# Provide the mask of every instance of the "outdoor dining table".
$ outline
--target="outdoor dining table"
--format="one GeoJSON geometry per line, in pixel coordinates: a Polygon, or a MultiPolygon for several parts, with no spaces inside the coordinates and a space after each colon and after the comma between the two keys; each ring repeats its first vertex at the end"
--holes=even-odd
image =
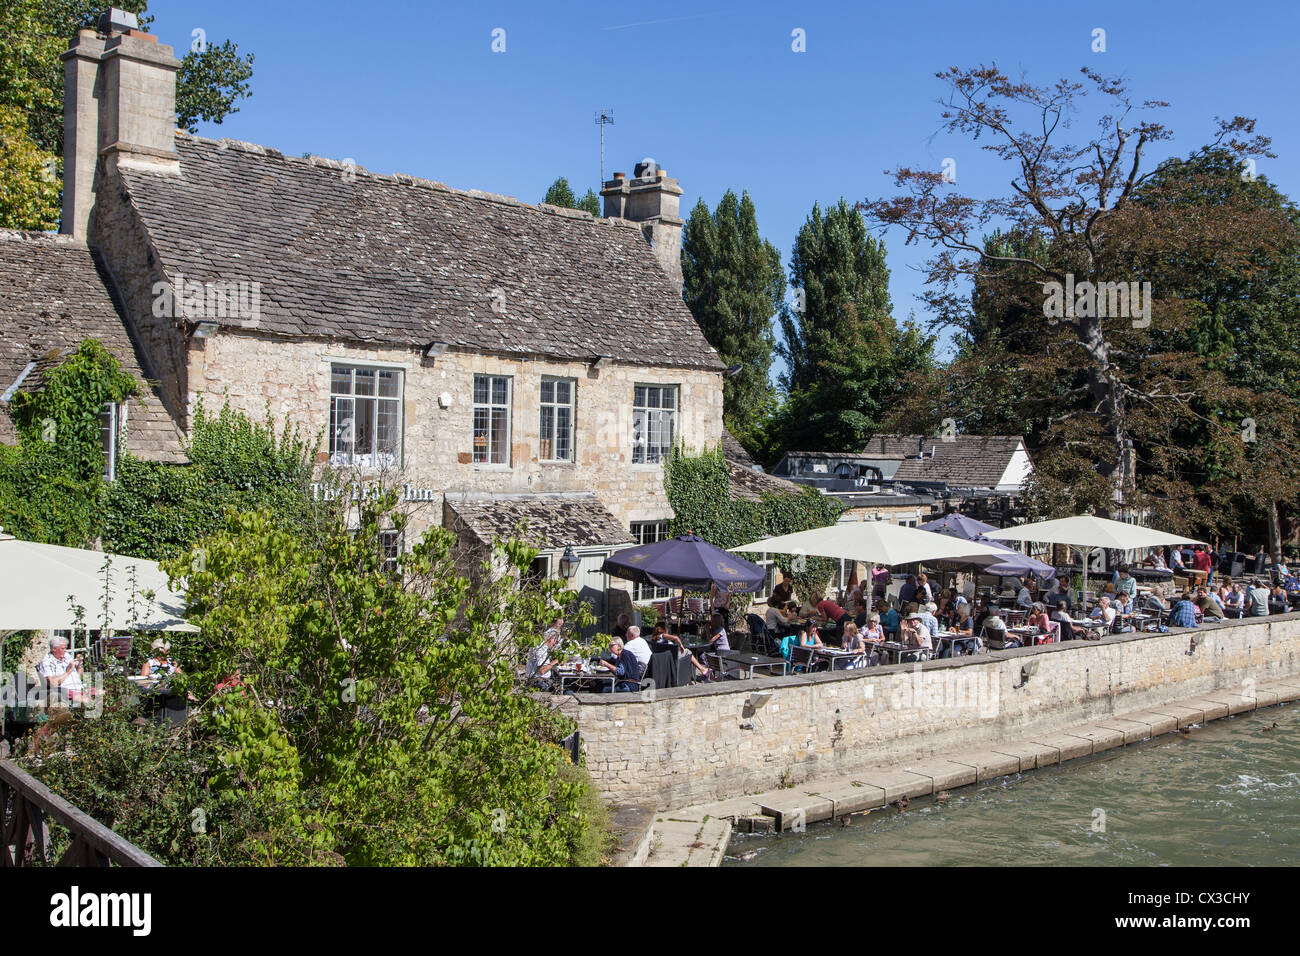
{"type": "Polygon", "coordinates": [[[817,647],[813,649],[814,662],[819,658],[830,662],[832,670],[841,669],[848,669],[849,662],[857,660],[865,663],[866,657],[862,652],[850,651],[832,647],[817,647]]]}
{"type": "Polygon", "coordinates": [[[571,668],[556,668],[555,673],[558,678],[558,691],[563,695],[566,682],[583,681],[593,681],[608,682],[612,689],[618,678],[613,672],[592,670],[589,666],[584,666],[581,671],[571,668]]]}
{"type": "Polygon", "coordinates": [[[903,656],[918,655],[924,653],[926,649],[922,647],[911,647],[903,643],[886,641],[876,646],[885,651],[889,659],[889,663],[902,663],[903,656]]]}
{"type": "Polygon", "coordinates": [[[964,633],[941,632],[936,639],[935,653],[936,657],[957,656],[957,647],[964,645],[969,645],[970,649],[963,652],[969,654],[974,653],[974,648],[978,646],[976,635],[964,633]],[[945,650],[949,650],[947,654],[943,654],[945,650]]]}
{"type": "Polygon", "coordinates": [[[771,669],[779,667],[781,675],[785,675],[787,671],[787,663],[783,658],[766,656],[752,653],[735,651],[722,652],[719,656],[724,663],[731,664],[737,664],[747,672],[747,678],[752,679],[755,670],[763,668],[771,669]]]}

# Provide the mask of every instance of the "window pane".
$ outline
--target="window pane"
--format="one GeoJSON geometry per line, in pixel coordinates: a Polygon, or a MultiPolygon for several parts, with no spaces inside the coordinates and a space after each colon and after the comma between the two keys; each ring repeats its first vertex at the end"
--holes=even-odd
{"type": "Polygon", "coordinates": [[[570,393],[571,391],[571,381],[563,380],[555,383],[555,391],[556,401],[562,404],[567,405],[571,403],[570,393]]]}
{"type": "Polygon", "coordinates": [[[330,443],[331,459],[332,464],[346,465],[351,463],[355,437],[354,418],[354,399],[339,397],[331,401],[330,443]]]}
{"type": "Polygon", "coordinates": [[[378,402],[376,437],[377,451],[382,453],[390,459],[381,463],[387,465],[397,464],[393,459],[398,450],[400,434],[399,402],[384,400],[378,402]]]}
{"type": "Polygon", "coordinates": [[[492,403],[495,405],[503,405],[507,403],[507,379],[503,377],[494,377],[492,380],[492,403]]]}
{"type": "Polygon", "coordinates": [[[543,380],[541,383],[541,401],[544,403],[552,403],[555,399],[556,382],[549,380],[543,380]]]}
{"type": "Polygon", "coordinates": [[[352,390],[352,378],[351,369],[341,366],[332,366],[331,385],[332,392],[339,394],[351,394],[352,390]]]}
{"type": "Polygon", "coordinates": [[[643,386],[636,386],[634,390],[634,407],[644,407],[646,404],[646,388],[643,386]]]}
{"type": "Polygon", "coordinates": [[[555,437],[556,451],[555,458],[566,461],[571,460],[571,424],[570,420],[571,409],[562,405],[556,411],[556,432],[555,437]]]}
{"type": "Polygon", "coordinates": [[[660,404],[661,389],[652,387],[646,389],[646,405],[650,408],[658,408],[660,404]]]}
{"type": "Polygon", "coordinates": [[[507,411],[504,409],[492,408],[491,462],[498,464],[506,463],[508,435],[507,426],[507,411]]]}
{"type": "Polygon", "coordinates": [[[540,412],[540,444],[539,455],[542,460],[551,460],[555,458],[554,429],[555,425],[554,418],[555,409],[549,405],[542,405],[540,412]]]}
{"type": "Polygon", "coordinates": [[[375,392],[375,370],[371,369],[355,369],[355,394],[360,395],[374,396],[375,392]]]}
{"type": "Polygon", "coordinates": [[[399,373],[393,370],[378,370],[378,394],[382,397],[396,398],[399,397],[399,373]]]}
{"type": "Polygon", "coordinates": [[[666,387],[661,390],[662,402],[662,407],[666,409],[674,408],[676,404],[676,387],[666,387]]]}
{"type": "MultiPolygon", "coordinates": [[[[355,443],[355,453],[366,464],[374,464],[372,457],[375,450],[375,427],[376,403],[374,399],[368,399],[358,398],[356,402],[355,443]]],[[[360,376],[358,376],[358,385],[360,388],[360,376]]]]}
{"type": "Polygon", "coordinates": [[[473,401],[477,404],[486,404],[488,400],[488,379],[484,376],[475,376],[474,381],[474,390],[473,401]]]}
{"type": "Polygon", "coordinates": [[[473,414],[473,462],[486,462],[488,458],[488,410],[484,408],[475,408],[473,414]]]}

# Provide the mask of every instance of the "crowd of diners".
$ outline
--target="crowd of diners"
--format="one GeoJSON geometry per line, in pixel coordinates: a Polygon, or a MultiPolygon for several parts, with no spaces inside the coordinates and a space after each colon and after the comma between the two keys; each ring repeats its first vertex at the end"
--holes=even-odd
{"type": "MultiPolygon", "coordinates": [[[[1186,555],[1177,549],[1152,549],[1140,566],[1176,574],[1189,569],[1196,586],[1171,587],[1173,581],[1141,590],[1130,566],[1121,564],[1109,577],[1091,582],[1105,591],[1082,607],[1077,593],[1057,576],[1044,582],[1012,578],[1010,592],[975,594],[973,578],[962,587],[941,587],[925,573],[908,574],[895,595],[888,594],[894,576],[886,566],[877,563],[863,583],[852,582],[835,600],[826,593],[796,595],[792,579],[781,580],[768,597],[759,641],[750,641],[753,649],[790,660],[792,647],[840,651],[821,665],[848,668],[876,666],[887,662],[886,646],[907,648],[921,658],[980,653],[990,648],[1016,647],[1031,639],[1080,640],[1139,628],[1196,627],[1206,620],[1282,614],[1300,603],[1300,581],[1283,561],[1275,565],[1270,583],[1259,575],[1236,581],[1222,574],[1215,580],[1219,557],[1198,546],[1186,555]],[[1015,634],[1005,617],[1015,617],[1015,634]]],[[[723,678],[704,663],[732,649],[726,595],[713,594],[711,617],[702,633],[680,635],[659,621],[645,634],[624,613],[613,628],[607,653],[591,656],[591,672],[614,679],[577,684],[584,690],[622,692],[639,690],[652,654],[668,650],[678,659],[689,658],[694,683],[723,678]]],[[[553,690],[564,621],[556,617],[528,658],[524,677],[534,687],[553,690]]]]}

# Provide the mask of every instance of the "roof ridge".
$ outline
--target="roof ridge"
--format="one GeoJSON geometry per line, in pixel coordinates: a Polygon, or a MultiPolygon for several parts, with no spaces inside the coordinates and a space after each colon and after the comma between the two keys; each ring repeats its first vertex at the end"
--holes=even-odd
{"type": "Polygon", "coordinates": [[[306,157],[296,157],[275,148],[255,143],[227,138],[216,139],[194,135],[182,130],[176,130],[177,138],[226,150],[232,150],[282,160],[292,164],[343,170],[372,179],[437,191],[502,205],[524,208],[566,219],[584,220],[599,224],[640,230],[639,224],[622,218],[594,216],[585,210],[563,208],[543,202],[532,205],[513,196],[477,189],[459,189],[440,182],[401,172],[387,174],[377,173],[355,163],[311,154],[306,157]]]}

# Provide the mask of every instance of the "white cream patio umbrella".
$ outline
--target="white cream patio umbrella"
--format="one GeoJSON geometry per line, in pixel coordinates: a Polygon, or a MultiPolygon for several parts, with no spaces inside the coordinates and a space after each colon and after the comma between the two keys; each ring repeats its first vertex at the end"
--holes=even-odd
{"type": "Polygon", "coordinates": [[[1177,544],[1206,544],[1189,537],[1170,534],[1139,526],[1092,515],[1080,515],[1072,517],[1033,523],[984,533],[987,538],[1010,541],[1035,541],[1079,547],[1083,554],[1084,591],[1087,592],[1088,560],[1091,551],[1097,548],[1109,548],[1123,551],[1177,544]]]}
{"type": "Polygon", "coordinates": [[[184,622],[185,598],[169,588],[167,576],[155,561],[24,541],[0,533],[0,632],[70,629],[79,626],[112,630],[197,631],[193,625],[184,622]],[[82,620],[78,623],[75,606],[85,608],[82,620]],[[155,592],[152,600],[144,596],[146,590],[155,592]]]}
{"type": "Polygon", "coordinates": [[[1005,559],[1006,552],[986,544],[928,531],[896,525],[881,520],[842,523],[826,527],[761,540],[731,549],[735,552],[782,553],[847,559],[889,565],[900,565],[939,560],[991,558],[1005,559]]]}

